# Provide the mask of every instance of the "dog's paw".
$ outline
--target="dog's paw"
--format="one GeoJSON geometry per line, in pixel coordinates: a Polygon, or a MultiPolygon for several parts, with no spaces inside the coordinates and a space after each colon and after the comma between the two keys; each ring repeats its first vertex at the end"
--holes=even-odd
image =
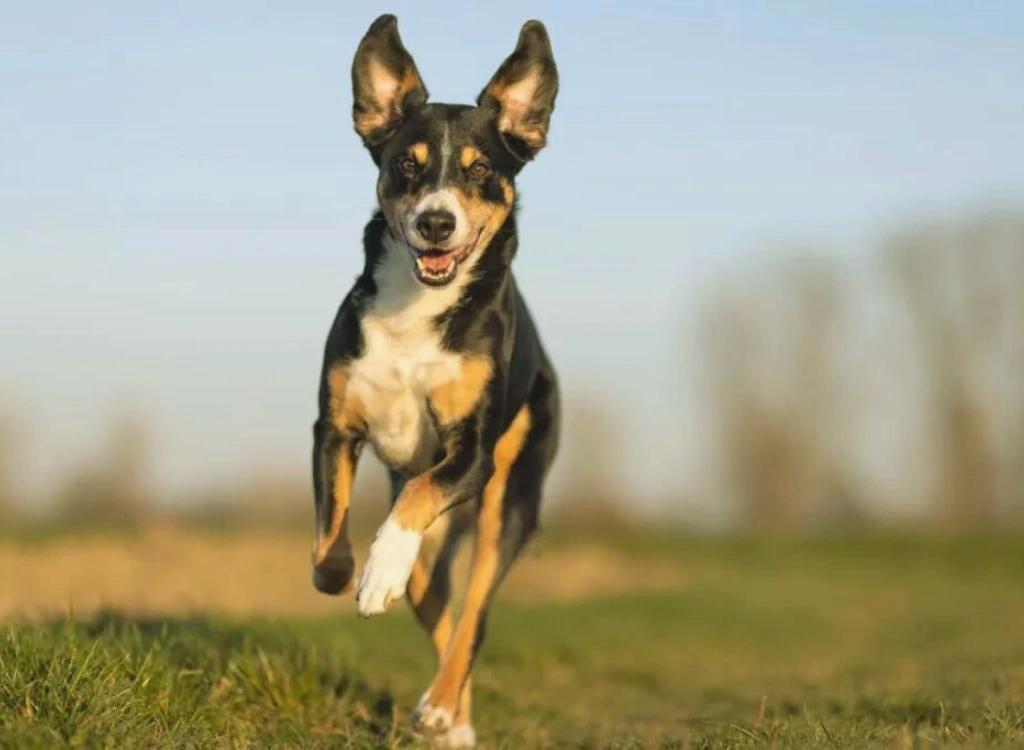
{"type": "Polygon", "coordinates": [[[417,733],[431,738],[436,742],[446,739],[449,735],[452,728],[453,720],[452,712],[444,708],[430,705],[424,698],[414,711],[412,718],[413,729],[417,733]]]}
{"type": "Polygon", "coordinates": [[[474,728],[468,724],[453,726],[446,734],[438,738],[435,742],[442,747],[465,750],[470,748],[474,748],[476,744],[476,734],[474,728]]]}
{"type": "Polygon", "coordinates": [[[429,701],[429,691],[422,696],[417,707],[412,713],[412,727],[415,734],[422,738],[429,740],[433,746],[444,748],[473,748],[476,744],[476,732],[469,723],[454,725],[453,712],[445,708],[432,705],[429,701]]]}
{"type": "Polygon", "coordinates": [[[403,596],[420,547],[421,535],[415,531],[403,529],[389,517],[380,528],[370,548],[366,565],[357,590],[357,611],[360,616],[367,617],[385,612],[391,602],[403,596]]]}
{"type": "Polygon", "coordinates": [[[355,562],[351,556],[340,558],[328,558],[313,568],[312,579],[313,584],[317,591],[329,595],[338,595],[349,591],[352,587],[355,569],[355,562]]]}

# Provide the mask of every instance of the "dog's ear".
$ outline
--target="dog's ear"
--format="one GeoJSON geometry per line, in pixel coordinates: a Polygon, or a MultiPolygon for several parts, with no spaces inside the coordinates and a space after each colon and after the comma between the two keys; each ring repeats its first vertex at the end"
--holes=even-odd
{"type": "Polygon", "coordinates": [[[477,99],[478,106],[492,110],[508,147],[523,161],[531,160],[546,144],[550,118],[554,109],[558,86],[558,74],[547,32],[541,21],[531,20],[522,26],[515,50],[502,64],[477,99]]]}
{"type": "Polygon", "coordinates": [[[378,17],[370,26],[357,48],[352,66],[353,116],[355,129],[376,160],[381,146],[413,111],[426,103],[428,94],[411,55],[406,51],[399,36],[397,18],[390,13],[378,17]]]}

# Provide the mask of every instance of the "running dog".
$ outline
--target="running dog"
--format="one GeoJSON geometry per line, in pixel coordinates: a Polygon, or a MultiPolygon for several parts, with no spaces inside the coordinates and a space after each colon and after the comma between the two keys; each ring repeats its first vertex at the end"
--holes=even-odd
{"type": "Polygon", "coordinates": [[[390,512],[373,539],[356,591],[358,615],[368,617],[382,613],[404,594],[433,643],[440,668],[413,714],[414,730],[450,747],[471,747],[476,743],[470,715],[472,665],[483,640],[489,605],[506,573],[536,529],[543,487],[558,447],[560,424],[559,391],[556,376],[510,267],[518,248],[516,175],[545,146],[558,88],[558,75],[546,29],[538,20],[523,24],[516,47],[476,98],[476,106],[432,103],[412,57],[403,46],[393,14],[376,18],[358,45],[352,68],[354,127],[378,169],[375,212],[362,233],[366,265],[341,304],[325,343],[313,453],[316,534],[312,554],[314,587],[333,596],[352,589],[355,567],[347,526],[353,480],[360,451],[367,442],[389,470],[392,492],[390,512]],[[450,608],[450,564],[460,538],[472,529],[475,539],[465,599],[457,620],[450,608]]]}

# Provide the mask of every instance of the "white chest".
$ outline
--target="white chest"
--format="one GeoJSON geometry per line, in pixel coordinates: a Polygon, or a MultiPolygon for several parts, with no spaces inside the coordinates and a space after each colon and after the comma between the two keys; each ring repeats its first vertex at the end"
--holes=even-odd
{"type": "Polygon", "coordinates": [[[381,461],[393,468],[402,468],[418,473],[427,469],[433,462],[438,446],[438,438],[428,411],[428,395],[432,389],[457,377],[461,366],[461,357],[441,349],[438,335],[424,326],[400,327],[393,319],[368,316],[362,322],[365,349],[363,356],[351,364],[349,390],[361,403],[370,442],[381,461]]]}
{"type": "Polygon", "coordinates": [[[420,473],[432,466],[438,447],[438,436],[428,412],[428,395],[432,389],[459,377],[464,358],[443,349],[433,320],[458,301],[475,257],[471,257],[454,282],[440,289],[427,288],[415,280],[410,252],[387,232],[383,241],[385,253],[374,274],[378,290],[374,306],[360,319],[365,353],[351,365],[349,390],[359,400],[366,424],[369,440],[379,458],[390,467],[420,473]]]}

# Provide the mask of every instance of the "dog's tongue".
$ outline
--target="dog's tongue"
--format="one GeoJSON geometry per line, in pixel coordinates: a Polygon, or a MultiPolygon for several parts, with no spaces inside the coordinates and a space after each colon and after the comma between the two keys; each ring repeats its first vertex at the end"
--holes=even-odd
{"type": "Polygon", "coordinates": [[[447,268],[451,260],[451,253],[444,253],[442,254],[433,254],[421,256],[421,261],[424,267],[432,271],[442,271],[447,268]]]}

